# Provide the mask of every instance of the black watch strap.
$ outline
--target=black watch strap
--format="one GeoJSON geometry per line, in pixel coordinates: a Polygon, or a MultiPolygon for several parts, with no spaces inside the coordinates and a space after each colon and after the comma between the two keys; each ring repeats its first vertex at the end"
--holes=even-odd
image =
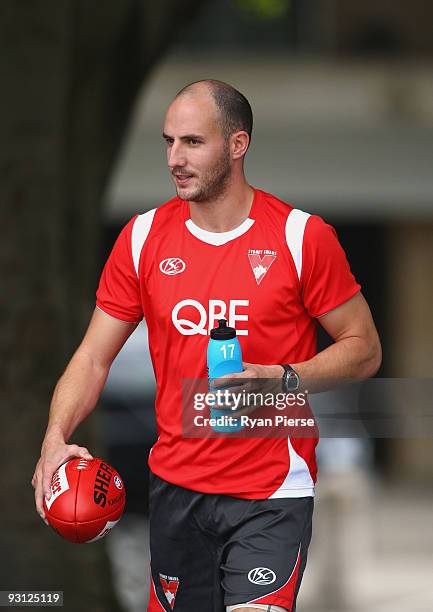
{"type": "Polygon", "coordinates": [[[283,392],[287,393],[298,390],[300,385],[300,380],[299,376],[290,364],[281,364],[284,370],[282,378],[282,386],[283,392]]]}

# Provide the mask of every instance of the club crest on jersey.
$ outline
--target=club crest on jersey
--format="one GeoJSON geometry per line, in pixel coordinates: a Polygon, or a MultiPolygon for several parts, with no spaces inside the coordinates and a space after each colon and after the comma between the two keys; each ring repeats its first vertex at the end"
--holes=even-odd
{"type": "Polygon", "coordinates": [[[249,249],[248,256],[255,279],[259,286],[272,264],[276,258],[277,252],[272,250],[264,249],[249,249]]]}
{"type": "Polygon", "coordinates": [[[175,600],[178,588],[179,588],[179,578],[177,577],[169,576],[159,573],[160,582],[162,586],[165,596],[172,610],[174,608],[175,600]]]}
{"type": "Polygon", "coordinates": [[[186,267],[185,262],[181,259],[176,257],[173,257],[162,260],[159,265],[159,268],[161,272],[167,275],[175,275],[180,273],[184,271],[186,267]]]}

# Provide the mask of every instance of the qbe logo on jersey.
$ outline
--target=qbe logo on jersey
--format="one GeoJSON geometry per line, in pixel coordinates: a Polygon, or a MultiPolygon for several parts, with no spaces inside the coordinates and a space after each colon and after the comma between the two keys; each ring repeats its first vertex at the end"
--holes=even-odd
{"type": "Polygon", "coordinates": [[[248,314],[249,300],[233,299],[226,303],[224,300],[214,299],[209,300],[206,307],[198,301],[193,299],[184,299],[176,304],[173,308],[172,313],[172,321],[176,329],[183,335],[208,335],[213,328],[217,326],[217,321],[224,318],[228,320],[228,325],[236,329],[237,336],[248,335],[248,329],[245,328],[248,321],[248,314]],[[186,313],[189,313],[193,320],[186,318],[186,313]]]}

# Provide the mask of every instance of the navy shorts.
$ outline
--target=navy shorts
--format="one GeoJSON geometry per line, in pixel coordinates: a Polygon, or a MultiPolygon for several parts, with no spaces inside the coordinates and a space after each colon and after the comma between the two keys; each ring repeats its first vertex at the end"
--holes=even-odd
{"type": "Polygon", "coordinates": [[[253,500],[248,500],[221,495],[198,493],[169,483],[150,473],[150,540],[151,562],[151,593],[148,612],[166,611],[185,612],[225,612],[226,606],[243,603],[274,604],[295,612],[296,600],[306,563],[311,534],[314,501],[312,497],[253,500]]]}

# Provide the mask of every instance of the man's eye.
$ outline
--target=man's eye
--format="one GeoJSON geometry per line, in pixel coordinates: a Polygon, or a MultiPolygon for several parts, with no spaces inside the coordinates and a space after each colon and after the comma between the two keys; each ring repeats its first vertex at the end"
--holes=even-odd
{"type": "Polygon", "coordinates": [[[198,145],[199,143],[199,141],[195,139],[190,139],[189,142],[191,145],[198,145]]]}
{"type": "Polygon", "coordinates": [[[170,145],[170,147],[173,143],[174,142],[173,139],[167,138],[165,140],[167,145],[170,145]]]}

